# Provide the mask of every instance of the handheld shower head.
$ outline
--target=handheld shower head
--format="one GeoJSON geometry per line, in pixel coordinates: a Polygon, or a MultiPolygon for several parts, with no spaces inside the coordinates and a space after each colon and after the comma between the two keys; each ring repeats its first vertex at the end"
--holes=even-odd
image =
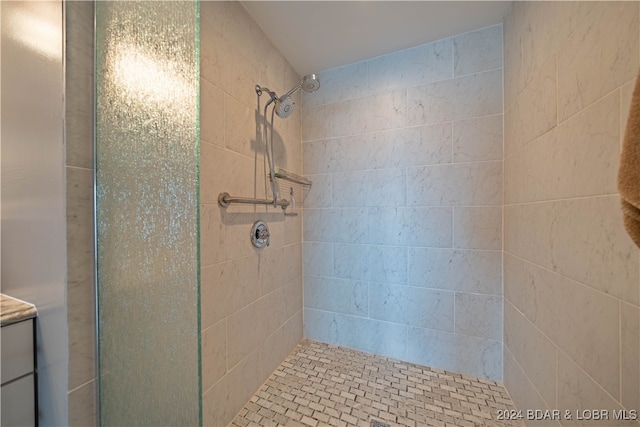
{"type": "Polygon", "coordinates": [[[295,101],[288,95],[278,98],[275,102],[276,114],[283,119],[289,117],[293,112],[295,105],[295,101]]]}

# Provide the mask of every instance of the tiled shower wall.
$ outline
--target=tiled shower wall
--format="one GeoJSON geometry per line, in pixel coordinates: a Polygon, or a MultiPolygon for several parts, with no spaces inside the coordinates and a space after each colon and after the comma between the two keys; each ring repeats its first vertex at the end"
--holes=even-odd
{"type": "MultiPolygon", "coordinates": [[[[263,33],[238,2],[203,2],[201,6],[200,36],[201,50],[201,185],[201,287],[202,373],[204,425],[226,425],[292,349],[302,337],[302,233],[300,216],[285,216],[281,208],[232,205],[225,209],[217,205],[218,194],[225,191],[235,196],[265,198],[265,172],[261,132],[258,126],[267,95],[260,97],[260,110],[254,86],[259,83],[281,95],[299,83],[299,78],[282,56],[267,40],[263,33]],[[270,246],[260,250],[253,247],[249,238],[251,226],[258,219],[267,220],[272,235],[270,246]]],[[[300,109],[286,120],[275,117],[274,148],[277,166],[301,174],[300,109]]]]}
{"type": "Polygon", "coordinates": [[[502,167],[503,125],[502,80],[502,24],[320,73],[322,85],[318,92],[303,96],[303,171],[314,183],[305,200],[304,221],[304,327],[305,337],[423,364],[494,379],[502,379],[502,167]]]}
{"type": "MultiPolygon", "coordinates": [[[[638,251],[624,232],[616,183],[620,149],[639,62],[639,2],[515,2],[505,22],[505,166],[504,250],[505,327],[504,380],[511,395],[519,409],[640,409],[640,287],[638,251]]],[[[622,425],[621,421],[610,421],[611,425],[622,425]]],[[[588,425],[604,425],[603,420],[588,425]]]]}
{"type": "Polygon", "coordinates": [[[70,426],[96,426],[96,393],[97,389],[95,344],[94,225],[94,208],[93,105],[94,84],[93,79],[94,2],[90,1],[65,1],[65,82],[65,118],[67,237],[67,315],[69,350],[68,405],[70,426]]]}

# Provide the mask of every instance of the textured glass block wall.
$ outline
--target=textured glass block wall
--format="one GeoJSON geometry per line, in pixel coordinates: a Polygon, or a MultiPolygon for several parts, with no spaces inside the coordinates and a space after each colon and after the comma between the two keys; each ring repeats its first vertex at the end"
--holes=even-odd
{"type": "Polygon", "coordinates": [[[102,426],[166,425],[197,425],[201,423],[200,399],[198,205],[199,124],[198,3],[190,1],[132,2],[97,1],[96,8],[96,138],[99,365],[100,419],[102,426]]]}

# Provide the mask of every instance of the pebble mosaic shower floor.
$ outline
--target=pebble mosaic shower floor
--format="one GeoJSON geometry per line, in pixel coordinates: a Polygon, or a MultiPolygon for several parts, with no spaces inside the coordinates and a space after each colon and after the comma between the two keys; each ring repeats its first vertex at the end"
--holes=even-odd
{"type": "Polygon", "coordinates": [[[239,412],[229,426],[235,427],[260,426],[360,426],[365,427],[389,425],[393,427],[450,426],[521,426],[517,421],[498,421],[498,412],[515,408],[503,386],[493,381],[413,364],[305,339],[292,352],[239,412]]]}

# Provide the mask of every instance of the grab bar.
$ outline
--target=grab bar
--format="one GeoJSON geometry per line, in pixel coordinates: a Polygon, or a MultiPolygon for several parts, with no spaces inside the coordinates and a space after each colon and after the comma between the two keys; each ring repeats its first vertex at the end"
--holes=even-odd
{"type": "MultiPolygon", "coordinates": [[[[273,205],[273,200],[263,199],[248,198],[238,197],[234,197],[230,195],[226,192],[219,193],[218,201],[219,205],[223,207],[228,207],[232,203],[250,204],[265,205],[273,205]]],[[[281,199],[277,201],[277,205],[282,207],[283,210],[289,206],[289,201],[285,199],[281,199]]]]}

